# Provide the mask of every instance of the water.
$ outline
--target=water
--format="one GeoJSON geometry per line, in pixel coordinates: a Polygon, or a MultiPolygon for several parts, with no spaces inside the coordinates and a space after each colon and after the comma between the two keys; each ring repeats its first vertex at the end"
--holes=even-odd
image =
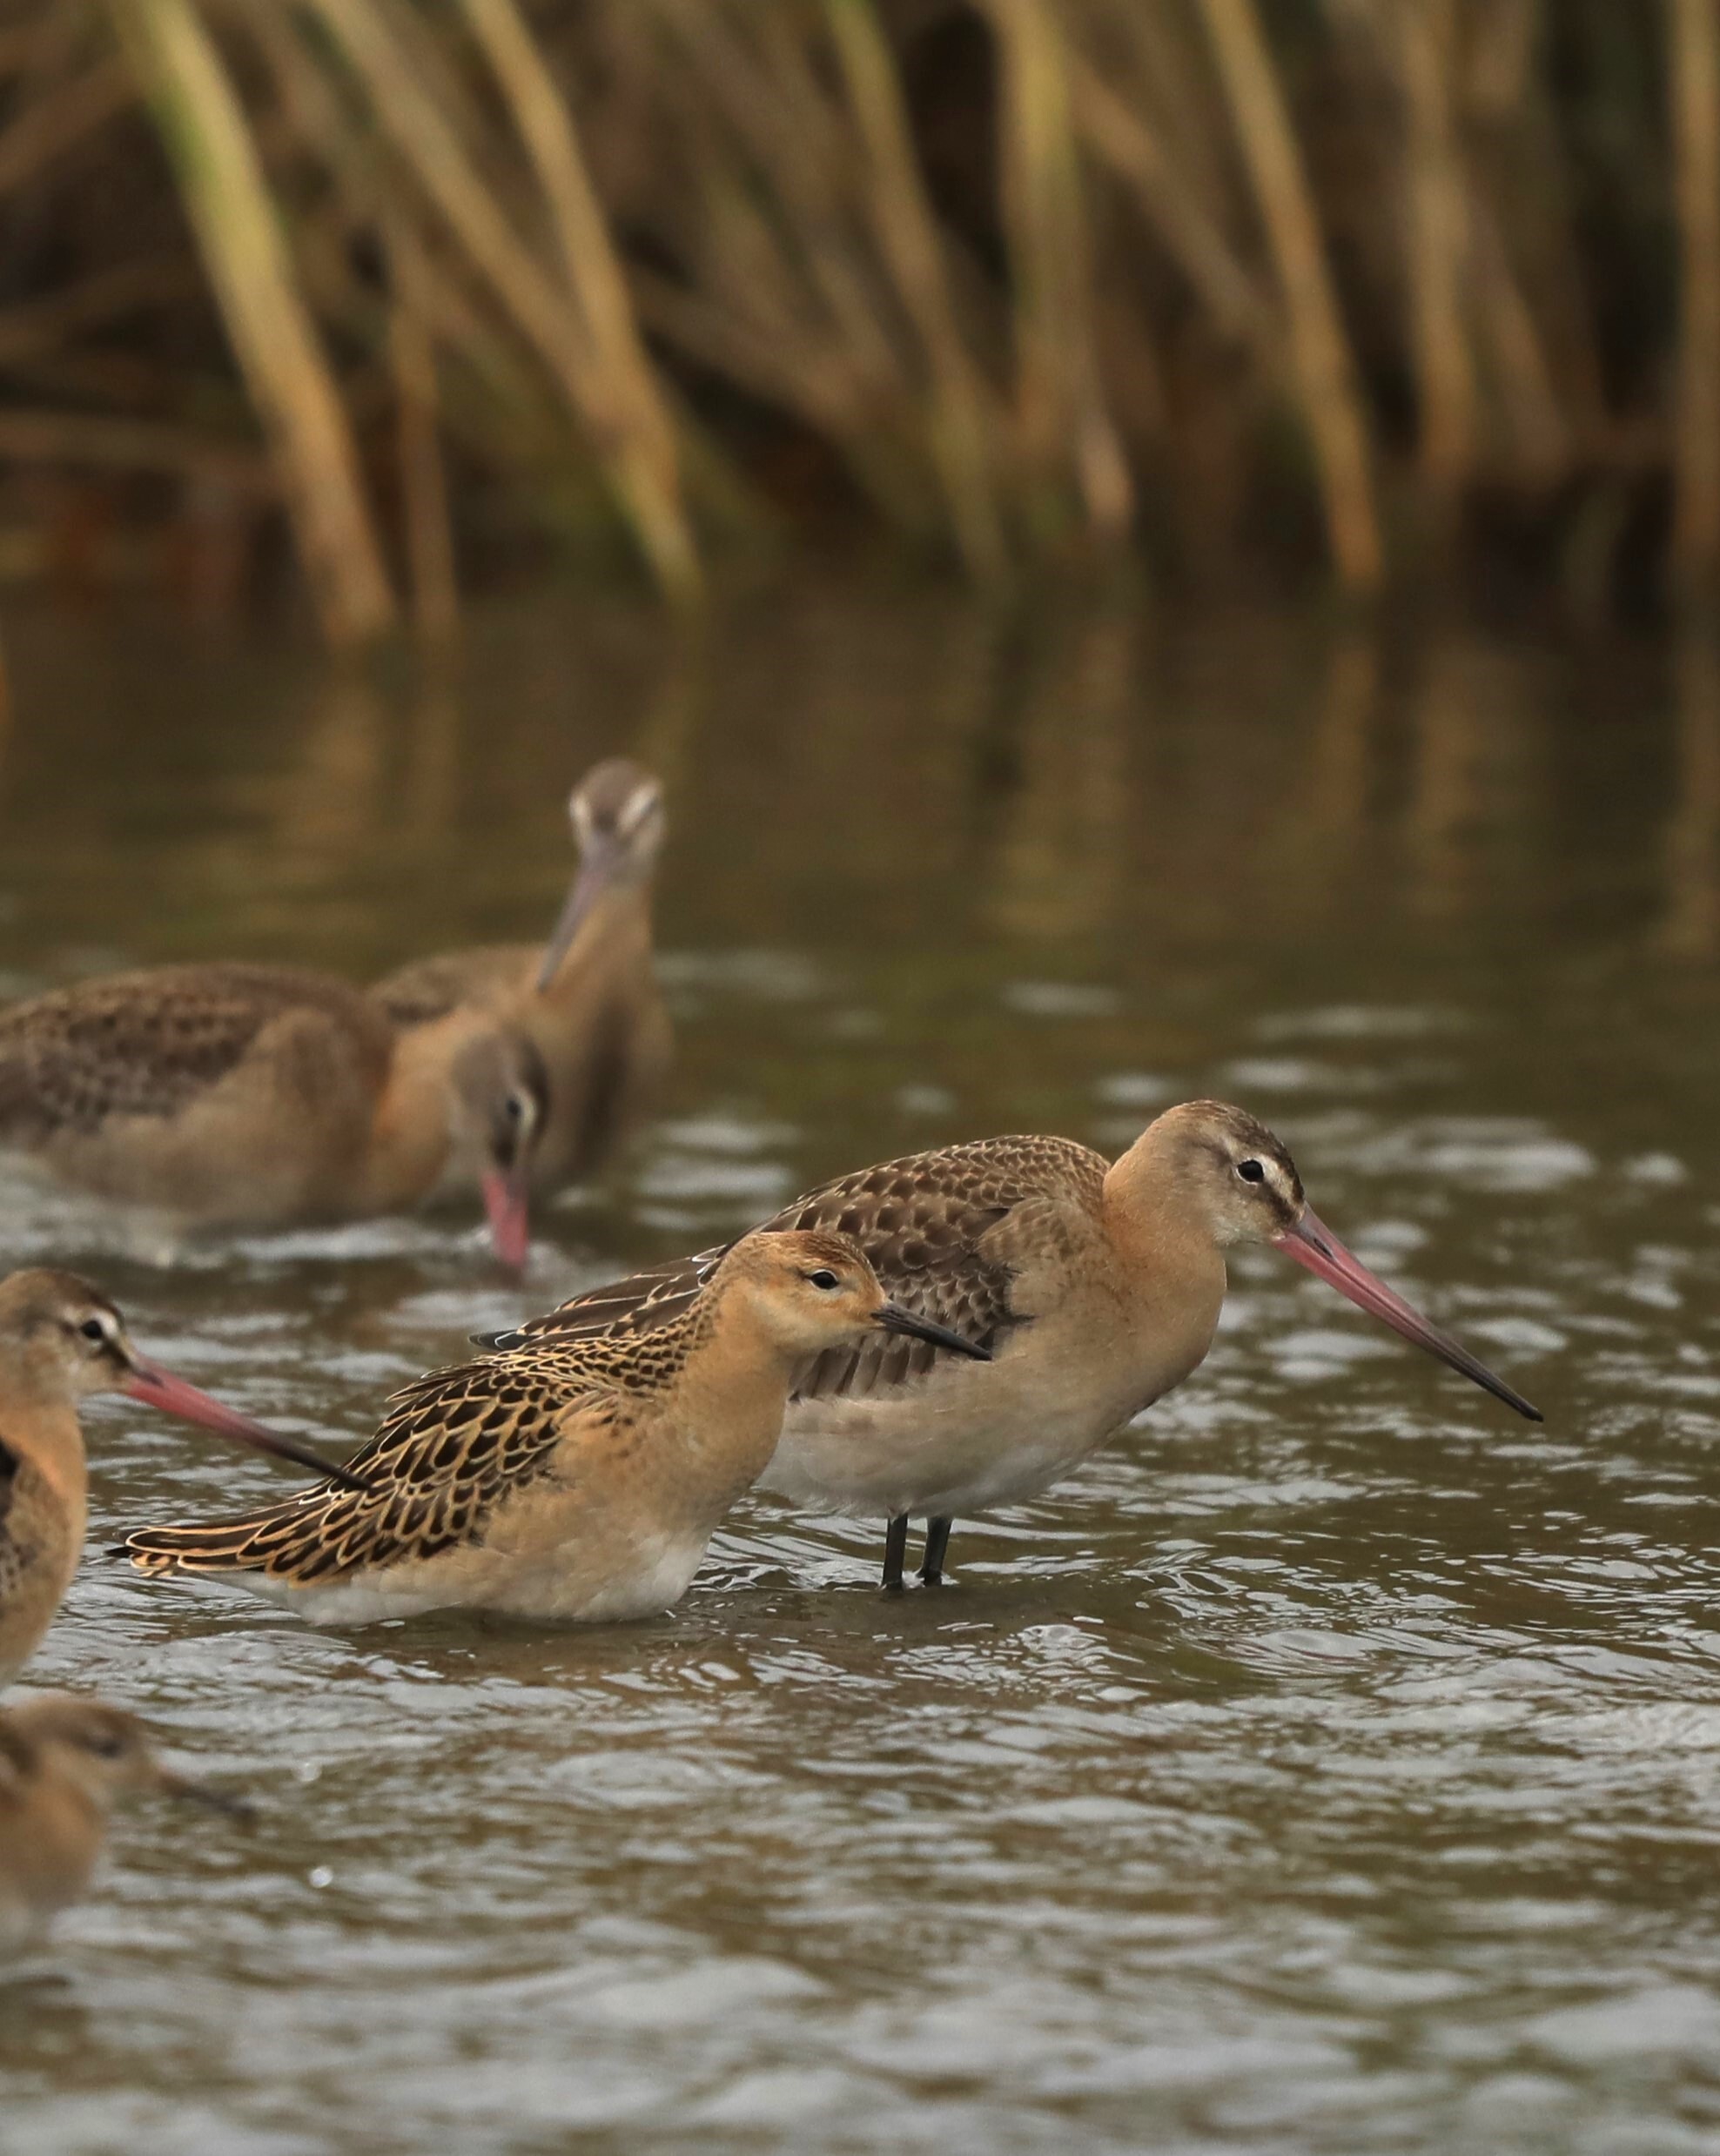
{"type": "MultiPolygon", "coordinates": [[[[491,1270],[473,1223],[413,1221],[223,1246],[166,1272],[118,1254],[51,1201],[11,1204],[9,1259],[56,1257],[100,1273],[153,1350],[239,1403],[335,1446],[367,1431],[389,1387],[574,1285],[734,1230],[822,1174],[956,1136],[1043,1126],[1116,1148],[1175,1097],[1238,1097],[1287,1138],[1325,1218],[1546,1408],[1531,1429],[1266,1252],[1242,1261],[1216,1349],[1195,1379],[1051,1497],[956,1534],[951,1588],[882,1597],[878,1529],[744,1507],[672,1616],[583,1634],[453,1619],[322,1634],[258,1604],[137,1580],[93,1555],[31,1676],[129,1703],[265,1810],[253,1836],[160,1807],[119,1824],[108,1884],[0,2000],[6,2150],[314,2153],[665,2148],[1662,2153],[1720,2147],[1720,1344],[1715,1313],[1720,957],[1720,673],[1703,650],[1535,648],[1454,632],[1375,641],[1316,622],[1072,615],[1009,629],[917,598],[812,595],[742,615],[679,653],[648,615],[525,610],[480,623],[459,679],[327,679],[307,655],[90,624],[13,624],[14,724],[0,760],[0,966],[15,991],[129,961],[245,955],[375,971],[421,950],[547,924],[569,863],[559,799],[588,760],[627,747],[663,769],[674,808],[660,918],[682,1044],[667,1118],[618,1178],[545,1219],[523,1292],[491,1270]]],[[[94,1535],[265,1495],[279,1475],[118,1402],[93,1407],[94,1535]]]]}

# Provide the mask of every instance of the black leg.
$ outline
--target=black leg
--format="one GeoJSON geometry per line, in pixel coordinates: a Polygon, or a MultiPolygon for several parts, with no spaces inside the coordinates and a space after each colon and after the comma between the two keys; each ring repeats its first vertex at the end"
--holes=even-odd
{"type": "Polygon", "coordinates": [[[924,1585],[942,1584],[943,1569],[952,1526],[951,1518],[939,1517],[928,1520],[922,1565],[918,1576],[924,1585]]]}
{"type": "Polygon", "coordinates": [[[885,1589],[903,1589],[908,1527],[907,1515],[892,1516],[888,1521],[882,1584],[885,1589]]]}

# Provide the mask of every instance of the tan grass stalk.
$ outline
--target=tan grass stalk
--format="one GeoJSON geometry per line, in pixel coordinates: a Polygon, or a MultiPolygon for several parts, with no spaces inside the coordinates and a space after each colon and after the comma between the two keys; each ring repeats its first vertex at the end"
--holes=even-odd
{"type": "Polygon", "coordinates": [[[924,188],[895,65],[870,0],[826,0],[826,12],[850,98],[865,145],[870,184],[864,198],[901,302],[921,340],[931,379],[930,432],[932,457],[940,476],[957,544],[971,574],[982,582],[996,582],[1006,567],[1004,543],[990,472],[985,387],[962,339],[935,224],[924,188]]]}
{"type": "Polygon", "coordinates": [[[0,134],[0,190],[18,188],[81,143],[136,100],[136,89],[122,62],[101,61],[84,73],[34,98],[0,134]]]}
{"type": "Polygon", "coordinates": [[[269,440],[311,588],[326,631],[338,642],[363,639],[387,627],[394,617],[392,592],[359,486],[358,461],[340,399],[297,284],[242,108],[223,64],[190,0],[110,0],[117,27],[150,94],[235,349],[269,440]]]}
{"type": "Polygon", "coordinates": [[[1470,480],[1475,449],[1477,386],[1464,300],[1469,245],[1466,176],[1456,137],[1453,108],[1457,28],[1455,0],[1396,0],[1397,55],[1408,120],[1404,151],[1408,202],[1407,265],[1413,294],[1413,337],[1420,408],[1420,454],[1422,474],[1437,503],[1448,505],[1470,480]]]}
{"type": "Polygon", "coordinates": [[[190,299],[203,290],[203,280],[193,265],[178,252],[119,261],[46,295],[0,309],[0,361],[10,362],[39,352],[58,350],[80,332],[111,322],[133,312],[190,299]]]}
{"type": "MultiPolygon", "coordinates": [[[[717,120],[702,144],[712,161],[695,179],[716,181],[727,147],[738,169],[713,199],[722,205],[724,238],[745,229],[756,251],[762,241],[777,259],[776,283],[792,295],[785,316],[823,332],[852,376],[857,400],[873,413],[906,393],[904,356],[857,221],[848,213],[854,158],[848,117],[810,75],[791,22],[779,10],[764,10],[731,21],[712,0],[656,0],[683,54],[686,84],[717,120]]],[[[752,295],[745,279],[729,283],[724,297],[730,306],[749,306],[752,295]]]]}
{"type": "Polygon", "coordinates": [[[208,478],[247,494],[273,496],[278,491],[278,479],[268,460],[250,445],[224,441],[206,430],[166,422],[80,412],[64,412],[10,406],[0,409],[0,459],[22,463],[59,464],[131,471],[153,471],[184,478],[208,478]]]}
{"type": "Polygon", "coordinates": [[[427,324],[430,303],[421,250],[416,235],[403,218],[391,218],[386,231],[393,294],[389,326],[389,347],[394,382],[402,517],[416,628],[428,641],[447,642],[458,629],[459,610],[453,530],[439,422],[439,393],[435,352],[427,324]]]}
{"type": "Polygon", "coordinates": [[[1089,230],[1061,29],[1043,0],[991,0],[989,10],[1003,57],[1002,111],[1005,206],[1016,302],[1018,369],[1022,432],[1029,462],[1048,468],[1053,459],[1070,458],[1090,527],[1103,538],[1120,537],[1133,514],[1133,486],[1099,382],[1093,346],[1089,230]]]}
{"type": "Polygon", "coordinates": [[[681,502],[665,493],[634,449],[635,426],[586,361],[582,326],[575,309],[516,233],[492,188],[478,171],[457,131],[398,44],[386,17],[365,0],[308,0],[339,44],[360,79],[403,166],[413,177],[464,252],[473,272],[491,285],[578,415],[643,553],[667,594],[681,602],[696,601],[701,580],[692,538],[681,502]]]}
{"type": "Polygon", "coordinates": [[[1669,0],[1670,52],[1670,81],[1681,279],[1674,467],[1676,482],[1675,567],[1688,588],[1712,603],[1716,574],[1720,569],[1720,24],[1716,0],[1669,0]]]}
{"type": "Polygon", "coordinates": [[[1280,85],[1253,0],[1199,0],[1258,207],[1274,257],[1302,406],[1318,465],[1334,561],[1341,580],[1351,591],[1366,594],[1379,586],[1384,565],[1369,465],[1367,427],[1352,354],[1327,263],[1319,218],[1280,85]]]}
{"type": "Polygon", "coordinates": [[[677,587],[695,588],[698,573],[682,503],[680,459],[673,421],[638,328],[635,311],[568,108],[514,0],[462,0],[465,14],[509,105],[554,218],[568,285],[581,319],[591,369],[603,376],[605,400],[625,417],[617,449],[623,492],[651,525],[650,553],[669,568],[677,587]]]}
{"type": "Polygon", "coordinates": [[[1562,409],[1548,354],[1546,339],[1521,285],[1488,203],[1471,200],[1471,265],[1477,285],[1478,328],[1488,362],[1488,375],[1508,447],[1508,464],[1519,474],[1545,485],[1567,468],[1572,455],[1571,429],[1562,409]]]}
{"type": "Polygon", "coordinates": [[[301,251],[309,262],[327,257],[326,278],[344,275],[346,298],[339,317],[355,335],[373,345],[386,339],[371,288],[358,289],[351,275],[350,234],[384,225],[411,238],[426,311],[427,333],[445,355],[459,359],[460,370],[438,384],[443,430],[465,440],[475,453],[531,472],[553,460],[559,442],[562,413],[511,333],[509,321],[460,285],[455,269],[443,263],[407,218],[386,157],[373,135],[353,126],[329,79],[273,5],[248,9],[246,24],[272,72],[280,107],[299,140],[321,160],[336,183],[319,216],[301,224],[301,251]]]}
{"type": "Polygon", "coordinates": [[[1137,196],[1148,219],[1221,333],[1266,347],[1271,346],[1275,317],[1220,227],[1212,220],[1140,111],[1086,59],[1072,55],[1071,75],[1077,122],[1092,151],[1137,196]]]}

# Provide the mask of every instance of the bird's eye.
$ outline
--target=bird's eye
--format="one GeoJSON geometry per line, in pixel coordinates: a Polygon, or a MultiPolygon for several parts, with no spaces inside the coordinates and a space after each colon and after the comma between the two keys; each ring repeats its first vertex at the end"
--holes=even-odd
{"type": "Polygon", "coordinates": [[[516,1121],[522,1119],[524,1113],[524,1106],[520,1095],[509,1095],[505,1101],[505,1112],[510,1119],[516,1121]]]}
{"type": "Polygon", "coordinates": [[[1241,1160],[1237,1165],[1237,1172],[1245,1181],[1258,1184],[1265,1180],[1265,1172],[1262,1164],[1257,1159],[1251,1158],[1241,1160]]]}
{"type": "Polygon", "coordinates": [[[839,1276],[829,1268],[823,1268],[813,1272],[807,1276],[812,1285],[823,1292],[835,1291],[840,1285],[839,1276]]]}
{"type": "Polygon", "coordinates": [[[78,1329],[82,1336],[90,1341],[98,1343],[105,1341],[107,1335],[106,1328],[100,1319],[91,1317],[82,1323],[78,1329]]]}
{"type": "Polygon", "coordinates": [[[123,1756],[126,1749],[125,1739],[111,1732],[89,1736],[85,1740],[85,1749],[96,1756],[106,1759],[116,1759],[123,1756]]]}

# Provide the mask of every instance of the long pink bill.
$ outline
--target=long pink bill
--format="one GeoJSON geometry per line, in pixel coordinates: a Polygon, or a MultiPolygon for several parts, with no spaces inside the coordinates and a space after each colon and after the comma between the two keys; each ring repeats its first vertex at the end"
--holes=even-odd
{"type": "Polygon", "coordinates": [[[494,1255],[498,1263],[512,1271],[521,1271],[527,1261],[529,1247],[529,1183],[524,1172],[492,1167],[482,1175],[481,1188],[494,1255]]]}
{"type": "Polygon", "coordinates": [[[122,1388],[130,1396],[161,1410],[239,1441],[350,1488],[364,1489],[369,1486],[363,1479],[323,1457],[314,1448],[279,1434],[212,1398],[185,1380],[139,1361],[132,1364],[122,1388]]]}
{"type": "Polygon", "coordinates": [[[1539,1422],[1544,1419],[1539,1410],[1484,1366],[1463,1347],[1437,1328],[1367,1268],[1307,1206],[1299,1220],[1276,1240],[1280,1250],[1408,1340],[1429,1352],[1526,1418],[1539,1422]]]}

